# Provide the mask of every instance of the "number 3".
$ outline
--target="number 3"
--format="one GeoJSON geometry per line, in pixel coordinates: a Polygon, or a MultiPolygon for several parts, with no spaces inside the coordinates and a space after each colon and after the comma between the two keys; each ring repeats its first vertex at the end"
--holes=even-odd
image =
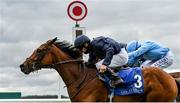
{"type": "Polygon", "coordinates": [[[140,80],[142,80],[141,76],[137,74],[137,75],[134,76],[134,79],[137,79],[137,82],[133,85],[137,88],[140,88],[142,85],[142,81],[140,80]]]}

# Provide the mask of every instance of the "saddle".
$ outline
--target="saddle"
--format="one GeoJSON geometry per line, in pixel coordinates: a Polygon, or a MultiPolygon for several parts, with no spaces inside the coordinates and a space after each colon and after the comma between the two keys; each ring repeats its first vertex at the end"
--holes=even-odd
{"type": "Polygon", "coordinates": [[[99,79],[103,81],[108,89],[109,89],[109,93],[110,95],[113,91],[114,95],[120,96],[129,95],[136,94],[140,94],[144,93],[144,83],[142,75],[142,71],[140,67],[135,67],[133,68],[128,67],[121,69],[118,73],[117,71],[117,75],[124,80],[124,85],[122,86],[118,86],[114,88],[111,87],[109,83],[110,81],[109,77],[105,74],[104,73],[100,75],[99,74],[99,79]]]}

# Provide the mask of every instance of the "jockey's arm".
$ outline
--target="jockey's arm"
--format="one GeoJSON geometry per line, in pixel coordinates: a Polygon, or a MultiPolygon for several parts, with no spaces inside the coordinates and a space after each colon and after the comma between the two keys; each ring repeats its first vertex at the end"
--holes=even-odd
{"type": "Polygon", "coordinates": [[[135,62],[139,59],[140,59],[141,56],[150,50],[154,47],[154,42],[152,42],[148,41],[144,43],[140,46],[142,47],[140,47],[135,51],[128,53],[128,65],[132,66],[132,64],[133,66],[135,62]]]}
{"type": "Polygon", "coordinates": [[[108,49],[106,52],[106,55],[104,59],[103,65],[107,65],[106,66],[110,65],[112,58],[114,54],[113,50],[112,49],[108,49]]]}
{"type": "Polygon", "coordinates": [[[144,54],[148,51],[152,49],[154,47],[154,43],[149,41],[148,41],[144,43],[143,43],[140,48],[139,48],[135,51],[128,53],[129,58],[138,58],[144,54]]]}
{"type": "MultiPolygon", "coordinates": [[[[103,48],[105,52],[106,50],[106,54],[104,60],[102,64],[107,66],[110,65],[112,59],[114,54],[114,49],[111,45],[106,43],[106,44],[103,45],[102,50],[103,48]]],[[[100,46],[100,48],[101,48],[101,47],[100,46]]]]}
{"type": "Polygon", "coordinates": [[[89,57],[88,62],[93,64],[96,63],[96,58],[93,53],[92,51],[90,54],[89,52],[89,57]]]}

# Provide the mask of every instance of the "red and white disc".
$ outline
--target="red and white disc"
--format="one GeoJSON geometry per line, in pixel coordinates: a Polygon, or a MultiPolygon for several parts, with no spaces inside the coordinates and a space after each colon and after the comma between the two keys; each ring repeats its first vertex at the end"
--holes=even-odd
{"type": "Polygon", "coordinates": [[[85,18],[87,14],[87,8],[85,4],[83,2],[79,1],[74,1],[70,3],[67,10],[68,14],[68,15],[72,20],[79,21],[85,18]]]}

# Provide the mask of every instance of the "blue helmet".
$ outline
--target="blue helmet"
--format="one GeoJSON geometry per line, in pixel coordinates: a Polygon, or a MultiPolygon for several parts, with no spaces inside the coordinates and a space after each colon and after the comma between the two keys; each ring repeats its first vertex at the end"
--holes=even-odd
{"type": "Polygon", "coordinates": [[[141,45],[138,41],[134,40],[128,43],[126,48],[128,53],[132,52],[137,50],[141,45]]]}
{"type": "Polygon", "coordinates": [[[86,36],[84,35],[80,35],[79,37],[78,35],[74,42],[74,46],[77,47],[83,46],[85,43],[90,43],[90,39],[86,36]]]}

